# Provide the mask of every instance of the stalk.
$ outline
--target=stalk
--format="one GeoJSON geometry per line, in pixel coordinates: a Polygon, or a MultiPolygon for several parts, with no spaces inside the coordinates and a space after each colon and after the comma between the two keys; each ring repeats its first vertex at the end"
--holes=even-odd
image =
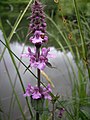
{"type": "Polygon", "coordinates": [[[39,114],[40,113],[36,112],[36,120],[39,120],[39,114]]]}
{"type": "MultiPolygon", "coordinates": [[[[37,77],[38,79],[37,84],[40,92],[40,69],[37,68],[37,77]]],[[[40,46],[36,46],[36,52],[37,56],[36,54],[37,63],[38,62],[40,54],[40,46]]]]}
{"type": "MultiPolygon", "coordinates": [[[[40,54],[40,46],[36,46],[36,61],[38,62],[40,54]]],[[[40,92],[40,71],[37,67],[37,76],[38,80],[37,81],[37,85],[39,89],[40,92]]],[[[36,120],[39,120],[39,112],[36,112],[36,120]]]]}
{"type": "Polygon", "coordinates": [[[37,69],[37,73],[38,79],[38,83],[37,84],[40,92],[40,71],[41,70],[37,69]]]}
{"type": "Polygon", "coordinates": [[[52,111],[52,120],[54,120],[54,118],[55,106],[54,102],[51,104],[53,105],[52,108],[53,106],[52,111]]]}

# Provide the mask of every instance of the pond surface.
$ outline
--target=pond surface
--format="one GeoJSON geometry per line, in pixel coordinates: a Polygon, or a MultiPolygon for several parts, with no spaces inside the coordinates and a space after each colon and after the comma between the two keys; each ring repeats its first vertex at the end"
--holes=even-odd
{"type": "MultiPolygon", "coordinates": [[[[74,79],[73,72],[70,64],[72,64],[72,66],[76,73],[77,75],[77,68],[73,58],[70,52],[66,53],[66,54],[60,51],[58,51],[54,48],[56,47],[50,47],[51,50],[50,53],[55,55],[55,58],[51,59],[50,60],[50,64],[51,62],[52,66],[56,67],[56,69],[53,68],[53,69],[46,67],[44,71],[52,81],[55,87],[56,88],[52,88],[54,93],[54,94],[58,94],[57,93],[62,96],[70,96],[71,92],[72,89],[70,80],[72,77],[72,81],[74,79]],[[70,71],[71,78],[70,78],[69,73],[70,71]]],[[[18,94],[19,97],[24,109],[25,109],[26,104],[24,99],[22,90],[20,82],[17,76],[17,79],[16,76],[16,71],[13,64],[9,54],[6,48],[4,55],[4,56],[1,62],[0,63],[0,97],[2,105],[6,112],[10,109],[7,108],[9,108],[12,92],[12,90],[8,76],[6,71],[5,64],[6,64],[8,71],[10,75],[11,79],[14,85],[14,83],[16,77],[16,82],[15,89],[18,94]]],[[[30,83],[33,85],[36,85],[36,80],[31,73],[28,72],[28,71],[24,74],[25,67],[21,64],[20,63],[19,71],[22,78],[22,81],[25,87],[30,83]]],[[[12,42],[14,43],[10,43],[11,50],[20,58],[20,56],[22,52],[24,44],[20,44],[17,42],[12,42]]],[[[18,108],[16,100],[15,102],[15,107],[13,111],[14,116],[18,117],[20,114],[18,108]]],[[[29,61],[27,58],[23,58],[22,60],[28,67],[29,61]]],[[[4,43],[4,40],[2,32],[0,30],[0,38],[4,43]]],[[[47,82],[43,76],[41,76],[41,80],[47,84],[47,82]]],[[[2,51],[4,47],[0,42],[0,51],[2,51]]],[[[24,53],[26,53],[28,48],[28,46],[25,46],[24,53]]],[[[18,67],[19,62],[16,58],[15,59],[17,65],[18,67]]],[[[36,75],[36,73],[35,69],[30,69],[35,73],[36,75]]],[[[31,47],[32,50],[35,48],[31,47]]]]}

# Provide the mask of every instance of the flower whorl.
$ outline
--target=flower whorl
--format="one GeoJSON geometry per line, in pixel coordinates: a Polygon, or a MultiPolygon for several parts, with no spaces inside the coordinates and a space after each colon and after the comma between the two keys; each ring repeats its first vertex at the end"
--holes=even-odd
{"type": "Polygon", "coordinates": [[[44,43],[48,41],[48,37],[45,35],[46,31],[46,26],[45,17],[44,10],[43,12],[44,6],[37,0],[35,0],[35,1],[32,6],[32,10],[31,8],[32,12],[32,15],[30,17],[30,23],[29,27],[32,34],[33,32],[33,36],[31,38],[30,36],[30,41],[34,44],[40,44],[44,43]]]}

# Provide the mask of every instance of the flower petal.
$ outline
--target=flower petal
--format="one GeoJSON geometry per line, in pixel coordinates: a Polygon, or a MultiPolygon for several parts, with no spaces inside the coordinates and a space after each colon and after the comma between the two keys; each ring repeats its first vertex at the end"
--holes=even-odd
{"type": "Polygon", "coordinates": [[[46,65],[43,61],[42,63],[39,63],[38,68],[38,69],[43,70],[44,70],[44,69],[46,65]]]}
{"type": "Polygon", "coordinates": [[[41,94],[38,92],[34,92],[32,95],[33,100],[34,99],[37,99],[41,98],[41,94]]]}

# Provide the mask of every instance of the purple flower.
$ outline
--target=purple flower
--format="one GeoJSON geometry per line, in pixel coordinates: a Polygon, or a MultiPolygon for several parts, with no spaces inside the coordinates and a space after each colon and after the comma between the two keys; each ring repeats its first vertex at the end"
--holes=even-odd
{"type": "Polygon", "coordinates": [[[29,83],[26,89],[26,93],[24,94],[25,98],[27,95],[28,97],[31,96],[32,92],[33,94],[34,88],[35,87],[32,87],[29,83]]]}
{"type": "Polygon", "coordinates": [[[52,92],[52,90],[50,86],[50,85],[49,83],[45,89],[44,87],[44,91],[45,91],[49,92],[47,93],[52,92]]]}
{"type": "Polygon", "coordinates": [[[50,54],[50,52],[49,54],[50,48],[44,48],[46,47],[42,48],[42,54],[41,55],[45,57],[51,58],[55,58],[56,56],[54,54],[50,54]]]}
{"type": "Polygon", "coordinates": [[[49,85],[45,88],[41,87],[39,88],[35,86],[36,87],[32,87],[29,83],[28,86],[26,89],[26,93],[24,94],[25,98],[26,96],[30,97],[30,96],[34,99],[44,98],[45,99],[51,100],[52,99],[50,95],[51,90],[52,91],[50,87],[50,84],[47,84],[49,85]]]}
{"type": "Polygon", "coordinates": [[[60,118],[62,118],[63,114],[65,110],[64,108],[60,108],[58,116],[60,118]]]}
{"type": "Polygon", "coordinates": [[[42,48],[42,52],[41,55],[45,57],[47,57],[48,53],[50,50],[50,48],[44,48],[46,47],[42,48]]]}
{"type": "Polygon", "coordinates": [[[52,91],[49,83],[48,86],[45,88],[43,88],[43,94],[45,99],[51,100],[52,99],[50,95],[50,91],[51,93],[52,91]]]}
{"type": "Polygon", "coordinates": [[[34,55],[34,54],[31,50],[29,46],[28,49],[28,53],[23,54],[25,53],[21,54],[21,57],[26,57],[27,58],[34,55]]]}
{"type": "Polygon", "coordinates": [[[39,88],[38,87],[34,87],[33,93],[32,96],[33,99],[38,99],[42,97],[41,93],[39,92],[39,88]]]}
{"type": "Polygon", "coordinates": [[[34,34],[34,36],[30,37],[30,41],[34,44],[41,44],[48,41],[48,37],[45,35],[43,34],[45,33],[40,32],[42,31],[36,30],[34,34]]]}
{"type": "Polygon", "coordinates": [[[29,47],[28,49],[28,53],[22,55],[22,57],[29,57],[30,59],[30,66],[36,68],[41,69],[39,70],[43,70],[46,66],[46,65],[48,62],[48,58],[51,57],[53,56],[50,56],[49,52],[50,50],[50,48],[42,48],[41,53],[39,56],[38,61],[36,58],[36,53],[37,55],[36,51],[36,49],[33,53],[29,47]]]}
{"type": "Polygon", "coordinates": [[[41,93],[39,92],[39,88],[37,87],[32,87],[30,83],[29,83],[26,89],[26,94],[25,92],[24,97],[28,96],[28,97],[32,96],[33,99],[37,99],[41,98],[41,93]]]}

